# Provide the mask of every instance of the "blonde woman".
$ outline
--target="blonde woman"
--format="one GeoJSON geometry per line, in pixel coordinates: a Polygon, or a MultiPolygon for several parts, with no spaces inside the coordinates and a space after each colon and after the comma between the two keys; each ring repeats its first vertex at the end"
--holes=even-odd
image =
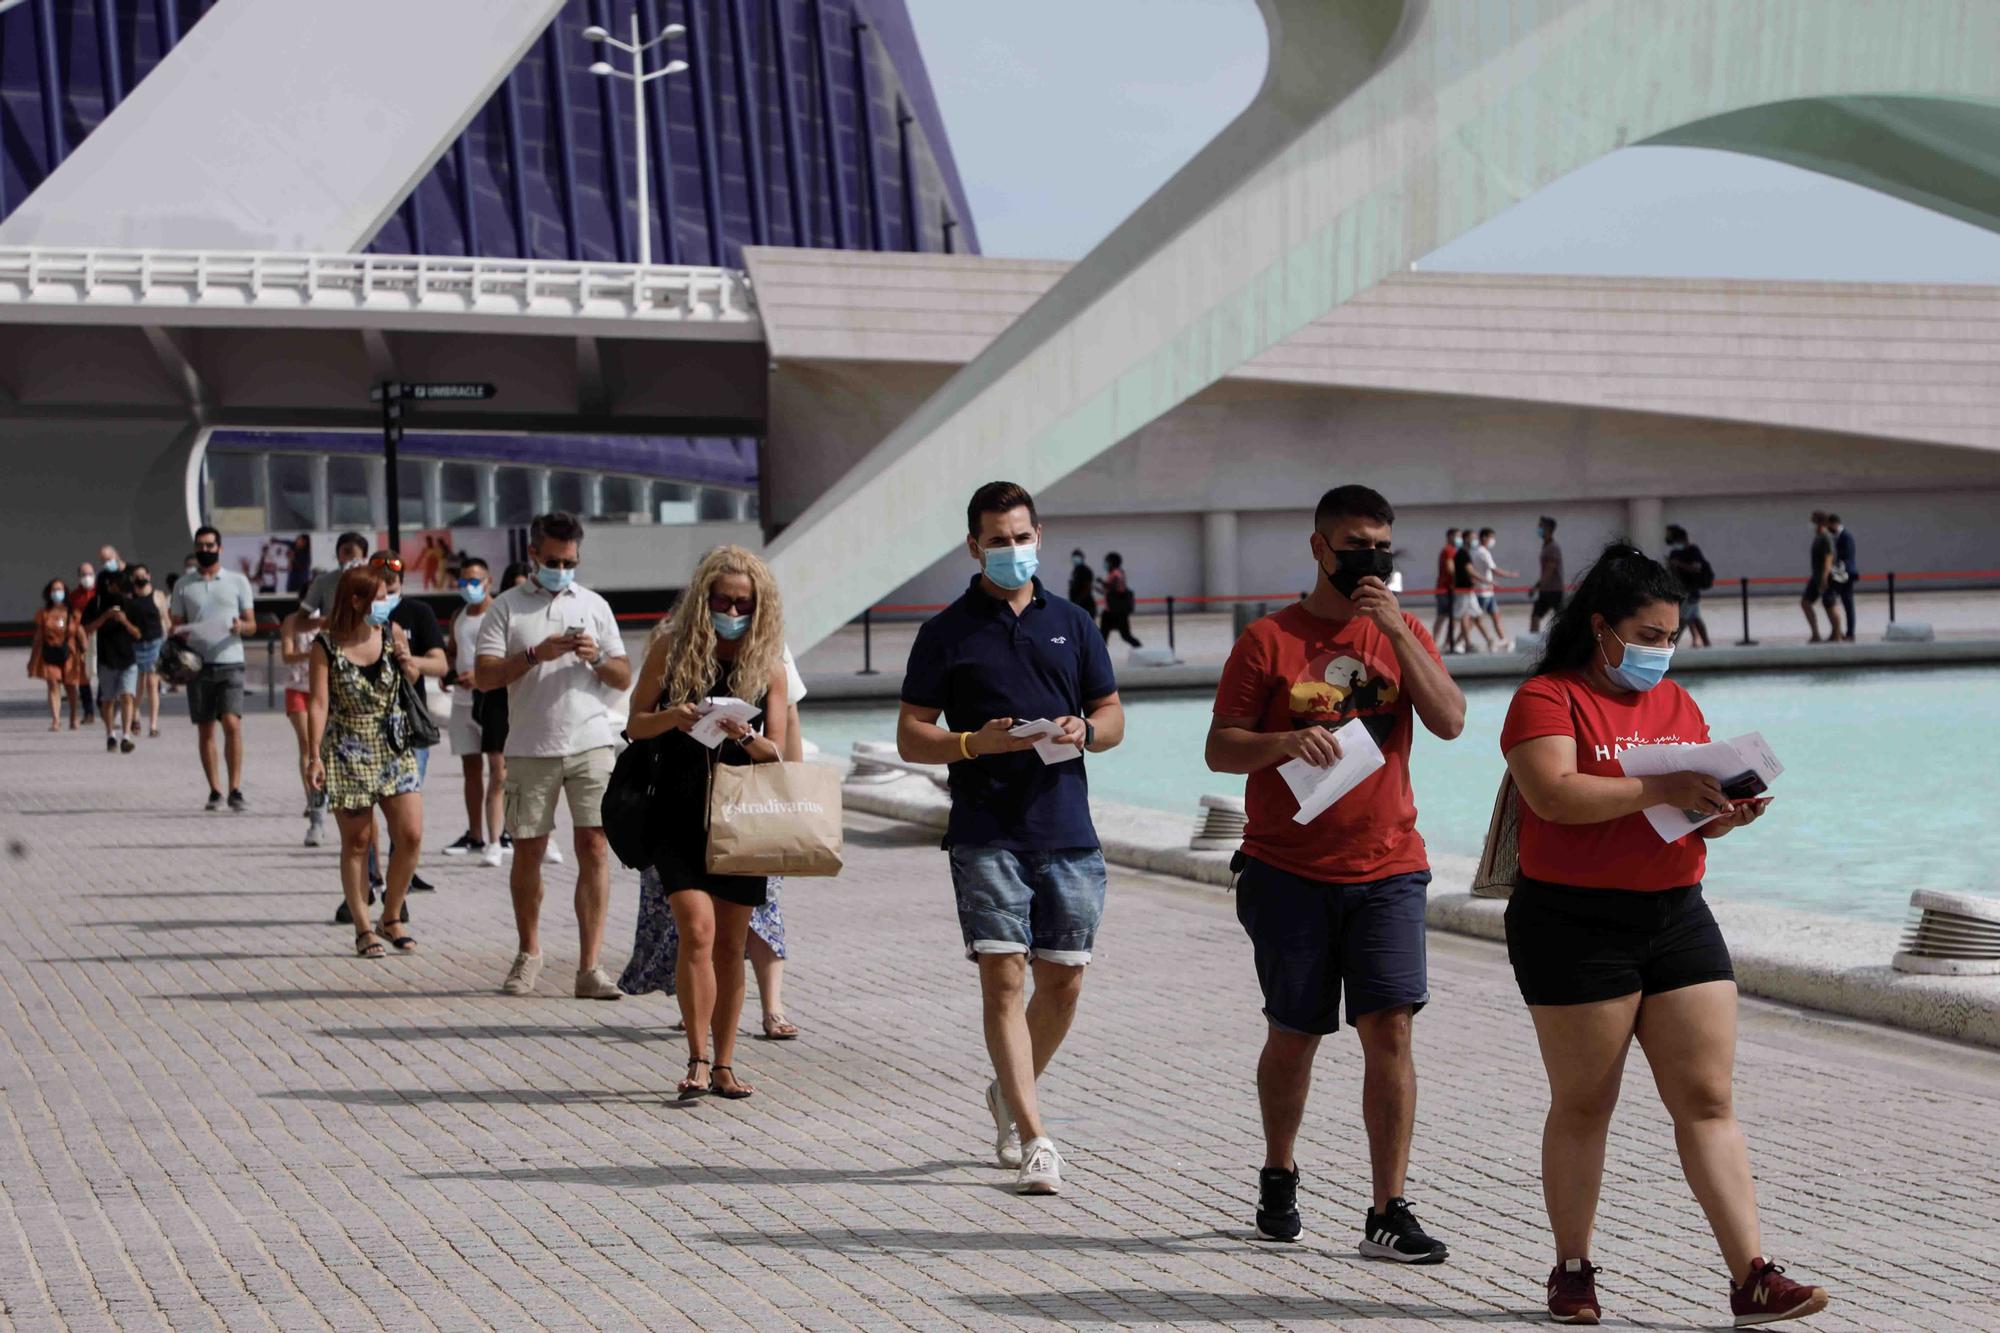
{"type": "Polygon", "coordinates": [[[687,1074],[677,1086],[682,1101],[712,1093],[731,1099],[747,1098],[755,1090],[736,1077],[732,1062],[745,988],[745,953],[751,915],[768,900],[766,879],[716,874],[706,870],[706,792],[710,765],[779,762],[784,755],[789,725],[781,601],[768,566],[744,548],[723,545],[704,556],[669,620],[654,632],[632,696],[628,734],[635,740],[664,736],[667,811],[658,858],[645,875],[644,893],[664,893],[680,937],[675,984],[689,1050],[687,1074]],[[727,739],[713,752],[687,734],[701,718],[704,699],[728,695],[763,707],[749,723],[726,723],[727,739]]]}

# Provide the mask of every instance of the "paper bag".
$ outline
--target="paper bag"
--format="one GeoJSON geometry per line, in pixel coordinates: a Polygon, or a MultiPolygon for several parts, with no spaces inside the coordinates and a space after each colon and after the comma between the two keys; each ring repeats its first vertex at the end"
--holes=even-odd
{"type": "Polygon", "coordinates": [[[842,869],[843,836],[840,773],[830,766],[810,763],[762,763],[737,766],[716,766],[711,777],[706,865],[710,873],[752,876],[836,876],[842,869]]]}
{"type": "Polygon", "coordinates": [[[1496,798],[1481,856],[1471,884],[1471,892],[1474,897],[1509,898],[1519,883],[1518,834],[1519,828],[1518,793],[1510,772],[1503,775],[1496,798]]]}

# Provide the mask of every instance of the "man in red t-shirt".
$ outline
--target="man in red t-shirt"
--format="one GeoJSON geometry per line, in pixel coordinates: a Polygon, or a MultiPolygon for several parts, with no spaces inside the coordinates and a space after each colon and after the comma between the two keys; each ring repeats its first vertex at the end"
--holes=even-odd
{"type": "Polygon", "coordinates": [[[1439,551],[1435,584],[1436,616],[1431,632],[1432,637],[1445,652],[1452,650],[1456,628],[1453,616],[1453,605],[1455,560],[1459,547],[1459,529],[1447,528],[1445,536],[1445,546],[1439,551]]]}
{"type": "Polygon", "coordinates": [[[1326,492],[1316,510],[1310,548],[1320,573],[1305,600],[1248,627],[1223,671],[1205,756],[1212,771],[1247,774],[1245,841],[1238,856],[1237,913],[1252,941],[1269,1027],[1257,1074],[1267,1145],[1257,1220],[1259,1236],[1289,1242],[1300,1235],[1294,1151],[1320,1038],[1337,1029],[1341,991],[1362,1046],[1366,1068],[1363,1103],[1373,1175],[1373,1197],[1359,1247],[1363,1255],[1409,1263],[1442,1263],[1447,1247],[1424,1234],[1402,1196],[1414,1121],[1415,1077],[1410,1044],[1413,1015],[1428,1001],[1424,927],[1428,858],[1417,830],[1408,767],[1414,717],[1446,741],[1462,732],[1466,704],[1427,633],[1387,589],[1394,511],[1377,491],[1352,484],[1326,492]],[[1381,751],[1385,764],[1307,825],[1295,821],[1300,807],[1278,767],[1294,759],[1324,768],[1340,758],[1331,730],[1358,719],[1381,751]]]}

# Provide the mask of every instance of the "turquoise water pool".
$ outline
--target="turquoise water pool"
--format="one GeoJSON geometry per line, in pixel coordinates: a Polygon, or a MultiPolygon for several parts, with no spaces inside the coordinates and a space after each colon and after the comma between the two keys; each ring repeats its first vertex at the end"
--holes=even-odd
{"type": "MultiPolygon", "coordinates": [[[[2000,894],[2000,799],[1991,780],[2000,733],[2000,672],[1988,667],[1686,676],[1717,737],[1761,730],[1786,768],[1769,813],[1756,827],[1716,844],[1707,879],[1711,894],[1878,922],[1902,920],[1914,887],[2000,894]]],[[[1129,703],[1127,742],[1116,751],[1089,759],[1094,796],[1184,814],[1192,824],[1201,794],[1241,794],[1242,780],[1209,773],[1201,760],[1211,701],[1203,697],[1137,697],[1129,703]]],[[[1469,682],[1467,730],[1450,744],[1418,731],[1411,763],[1421,830],[1436,851],[1471,856],[1479,852],[1502,764],[1496,745],[1513,682],[1469,682]]],[[[802,721],[807,735],[824,750],[845,755],[854,740],[893,740],[896,709],[890,703],[859,708],[808,704],[802,721]]]]}

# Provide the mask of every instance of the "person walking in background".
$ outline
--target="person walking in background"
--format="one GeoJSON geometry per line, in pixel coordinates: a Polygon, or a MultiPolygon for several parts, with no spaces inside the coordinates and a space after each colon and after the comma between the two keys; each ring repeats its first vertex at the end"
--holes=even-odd
{"type": "Polygon", "coordinates": [[[690,1058],[677,1092],[683,1101],[712,1092],[732,1100],[754,1093],[733,1070],[734,1048],[745,990],[745,967],[752,914],[767,904],[766,878],[713,873],[707,867],[706,789],[712,765],[782,762],[787,750],[789,720],[781,596],[767,566],[744,548],[722,545],[702,558],[672,613],[654,632],[632,696],[627,733],[636,741],[662,737],[662,798],[657,860],[642,874],[642,896],[665,897],[676,927],[675,987],[690,1058]],[[725,695],[761,707],[757,718],[724,723],[726,740],[713,752],[687,733],[702,719],[704,700],[725,695]]]}
{"type": "Polygon", "coordinates": [[[1096,576],[1083,550],[1077,549],[1072,551],[1068,599],[1095,619],[1098,613],[1098,606],[1095,592],[1096,576]]]}
{"type": "Polygon", "coordinates": [[[1692,544],[1685,529],[1679,525],[1669,525],[1665,531],[1668,552],[1665,564],[1680,582],[1686,592],[1680,607],[1680,624],[1691,644],[1703,648],[1711,646],[1708,631],[1701,612],[1701,594],[1714,585],[1714,572],[1699,546],[1692,544]]]}
{"type": "MultiPolygon", "coordinates": [[[[407,651],[419,678],[415,682],[421,689],[424,678],[441,679],[449,669],[443,634],[432,608],[419,599],[404,597],[404,560],[394,552],[382,551],[368,558],[368,566],[380,574],[389,608],[389,623],[403,630],[407,651]]],[[[419,791],[427,779],[429,746],[415,748],[419,791]]],[[[380,883],[379,862],[375,844],[371,841],[368,862],[370,883],[380,883]]],[[[410,892],[433,892],[436,888],[412,869],[410,892]]]]}
{"type": "Polygon", "coordinates": [[[217,727],[223,732],[228,781],[228,808],[237,813],[248,808],[241,790],[244,750],[241,723],[245,653],[241,636],[255,632],[254,594],[245,575],[221,568],[221,540],[219,530],[204,524],[195,535],[197,573],[179,580],[169,603],[173,632],[187,640],[205,664],[187,691],[190,717],[198,732],[198,749],[210,792],[205,808],[211,812],[221,809],[224,802],[216,739],[217,727]]]}
{"type": "Polygon", "coordinates": [[[67,605],[67,585],[58,577],[45,585],[34,619],[27,674],[46,683],[51,732],[61,730],[61,700],[67,699],[70,730],[78,729],[80,711],[79,688],[83,672],[82,627],[74,611],[67,605]]]}
{"type": "MultiPolygon", "coordinates": [[[[71,614],[77,617],[80,625],[90,621],[96,596],[97,574],[92,562],[84,561],[79,563],[75,580],[70,592],[68,603],[71,614]]],[[[82,680],[79,689],[83,720],[86,724],[95,720],[99,708],[93,691],[97,672],[94,636],[85,630],[83,637],[81,670],[82,680]]]]}
{"type": "Polygon", "coordinates": [[[1814,511],[1811,516],[1814,533],[1809,555],[1811,573],[1802,598],[1802,608],[1811,632],[1810,643],[1839,642],[1843,637],[1837,604],[1839,596],[1833,580],[1834,546],[1825,512],[1814,511]],[[1829,634],[1822,639],[1815,610],[1815,605],[1823,605],[1829,622],[1829,634]]]}
{"type": "Polygon", "coordinates": [[[573,993],[579,998],[615,1000],[623,995],[599,963],[609,898],[609,848],[602,828],[601,803],[612,769],[616,736],[609,710],[631,685],[632,671],[614,614],[602,597],[575,582],[584,534],[583,522],[563,510],[536,516],[529,528],[535,578],[495,597],[476,641],[475,685],[480,691],[507,691],[509,720],[506,741],[505,817],[516,847],[509,881],[520,946],[501,989],[508,995],[531,995],[544,962],[538,926],[543,895],[542,860],[554,828],[558,798],[567,799],[579,865],[575,896],[580,952],[573,993]]]}
{"type": "Polygon", "coordinates": [[[1479,613],[1492,625],[1493,641],[1502,651],[1513,648],[1506,635],[1502,621],[1495,577],[1518,578],[1518,572],[1499,567],[1494,557],[1495,529],[1481,528],[1473,553],[1473,578],[1479,613]]]}
{"type": "Polygon", "coordinates": [[[1453,527],[1446,530],[1444,546],[1438,554],[1435,586],[1436,604],[1436,615],[1431,634],[1443,653],[1452,653],[1457,642],[1457,627],[1454,610],[1456,556],[1459,550],[1459,530],[1453,527]]]}
{"type": "Polygon", "coordinates": [[[310,632],[323,628],[339,582],[344,573],[365,563],[369,550],[369,540],[362,534],[353,530],[341,533],[335,543],[336,567],[312,578],[301,597],[299,609],[305,614],[300,627],[310,632]]]}
{"type": "Polygon", "coordinates": [[[326,608],[326,627],[315,639],[311,663],[307,752],[302,763],[308,787],[326,794],[341,836],[341,883],[348,919],[356,926],[355,949],[360,958],[382,958],[387,946],[408,954],[417,944],[404,927],[406,897],[422,841],[422,799],[415,755],[392,741],[407,723],[397,705],[401,681],[419,679],[404,630],[392,623],[383,572],[371,566],[345,570],[326,608]],[[370,928],[368,910],[372,895],[365,865],[374,839],[374,810],[379,804],[390,829],[392,850],[380,922],[370,928]]]}
{"type": "Polygon", "coordinates": [[[507,693],[477,691],[475,677],[478,635],[492,604],[492,572],[484,560],[472,555],[461,561],[456,587],[462,604],[454,613],[445,645],[451,669],[447,677],[456,692],[447,727],[452,752],[461,758],[467,830],[443,851],[446,856],[477,855],[485,866],[497,867],[502,864],[503,785],[506,773],[504,750],[507,727],[507,693]]]}
{"type": "Polygon", "coordinates": [[[286,615],[280,627],[280,657],[286,668],[284,691],[285,715],[294,732],[300,758],[300,773],[305,796],[304,818],[308,821],[303,843],[307,847],[318,847],[324,842],[325,793],[313,785],[309,778],[310,761],[313,753],[310,736],[311,664],[315,633],[302,625],[307,616],[301,607],[286,615]]]}
{"type": "Polygon", "coordinates": [[[1597,1323],[1602,1317],[1590,1252],[1609,1129],[1631,1043],[1637,1037],[1673,1126],[1683,1171],[1729,1266],[1730,1300],[1738,1327],[1804,1316],[1827,1305],[1827,1292],[1795,1282],[1763,1253],[1750,1161],[1731,1095],[1739,999],[1728,947],[1702,896],[1706,844],[1759,819],[1768,801],[1730,798],[1714,778],[1695,771],[1627,777],[1617,755],[1628,746],[1700,744],[1709,740],[1709,726],[1688,692],[1667,678],[1684,587],[1671,572],[1633,547],[1613,543],[1591,569],[1553,626],[1535,674],[1515,694],[1499,743],[1518,793],[1520,880],[1504,912],[1508,954],[1536,1032],[1552,1096],[1542,1143],[1543,1186],[1557,1260],[1547,1282],[1548,1310],[1558,1322],[1597,1323]],[[1665,842],[1643,812],[1661,804],[1707,821],[1665,842]]]}
{"type": "Polygon", "coordinates": [[[142,563],[134,563],[130,569],[134,599],[145,603],[139,609],[140,638],[134,649],[139,673],[139,705],[145,716],[149,738],[159,737],[160,682],[157,666],[168,620],[168,600],[166,594],[154,584],[149,567],[142,563]]]}
{"type": "Polygon", "coordinates": [[[1061,1157],[1042,1120],[1037,1086],[1073,1021],[1104,905],[1107,872],[1089,808],[1084,752],[1102,753],[1123,740],[1124,715],[1105,641],[1075,605],[1050,599],[1036,576],[1043,533],[1031,494],[1014,483],[995,481],[978,488],[968,503],[965,553],[979,566],[965,595],[919,629],[901,691],[897,749],[908,763],[949,764],[951,804],[946,840],[965,954],[978,967],[986,1045],[997,1078],[984,1089],[999,1165],[1016,1170],[1016,1192],[1046,1196],[1061,1192],[1061,1157]],[[1032,740],[1010,734],[1027,721],[1053,721],[1059,742],[1075,752],[1043,761],[1032,740]],[[1029,971],[1035,980],[1032,999],[1025,999],[1029,971]]]}
{"type": "Polygon", "coordinates": [[[96,636],[98,671],[97,699],[105,730],[107,752],[131,753],[136,747],[138,672],[135,646],[141,633],[132,616],[139,614],[126,576],[113,557],[113,572],[104,574],[84,630],[96,636]]]}
{"type": "Polygon", "coordinates": [[[1830,572],[1833,588],[1841,602],[1845,628],[1845,642],[1855,642],[1855,587],[1859,574],[1855,540],[1838,515],[1829,513],[1827,517],[1827,528],[1834,545],[1833,557],[1830,572]]]}
{"type": "MultiPolygon", "coordinates": [[[[642,872],[640,904],[632,954],[617,984],[629,996],[669,991],[678,995],[677,982],[680,935],[664,884],[653,866],[642,872]]],[[[800,1029],[785,1017],[782,994],[784,966],[787,956],[786,929],[781,907],[782,876],[766,879],[766,902],[751,912],[745,952],[758,985],[764,1038],[775,1042],[797,1039],[800,1029]]],[[[805,762],[804,744],[799,725],[798,705],[808,692],[788,646],[781,656],[787,682],[787,715],[783,758],[786,763],[805,762]]],[[[675,1029],[685,1031],[685,1021],[676,1021],[675,1029]]]]}
{"type": "Polygon", "coordinates": [[[1414,1017],[1429,1001],[1424,914],[1431,871],[1412,796],[1408,765],[1416,718],[1441,741],[1462,733],[1466,703],[1430,637],[1387,589],[1394,511],[1385,497],[1365,486],[1347,485],[1327,491],[1316,508],[1309,548],[1318,571],[1306,599],[1249,626],[1231,652],[1219,684],[1204,757],[1211,772],[1247,775],[1245,841],[1235,860],[1237,915],[1252,943],[1268,1028],[1255,1079],[1266,1141],[1256,1220],[1259,1237],[1289,1243],[1301,1235],[1295,1150],[1321,1037],[1338,1030],[1342,992],[1364,1056],[1363,1111],[1373,1180],[1358,1250],[1366,1257],[1418,1264],[1442,1263],[1448,1247],[1424,1233],[1404,1197],[1416,1108],[1416,1077],[1411,1045],[1414,1017]],[[1333,730],[1358,719],[1383,755],[1383,766],[1307,824],[1279,766],[1295,759],[1325,769],[1341,757],[1333,730]]]}
{"type": "Polygon", "coordinates": [[[1489,652],[1495,645],[1491,634],[1479,615],[1480,608],[1474,576],[1474,529],[1468,527],[1460,530],[1459,545],[1453,556],[1453,619],[1459,642],[1459,653],[1471,654],[1472,630],[1476,625],[1489,652]]]}
{"type": "Polygon", "coordinates": [[[1562,549],[1555,539],[1557,520],[1547,515],[1539,519],[1538,530],[1541,542],[1535,600],[1531,613],[1530,633],[1540,633],[1543,620],[1557,613],[1563,605],[1566,585],[1562,549]]]}
{"type": "Polygon", "coordinates": [[[1115,631],[1128,646],[1135,649],[1144,645],[1132,633],[1131,618],[1135,609],[1135,598],[1128,581],[1120,554],[1113,552],[1104,557],[1105,573],[1098,585],[1103,594],[1104,602],[1100,629],[1106,644],[1115,631]]]}

